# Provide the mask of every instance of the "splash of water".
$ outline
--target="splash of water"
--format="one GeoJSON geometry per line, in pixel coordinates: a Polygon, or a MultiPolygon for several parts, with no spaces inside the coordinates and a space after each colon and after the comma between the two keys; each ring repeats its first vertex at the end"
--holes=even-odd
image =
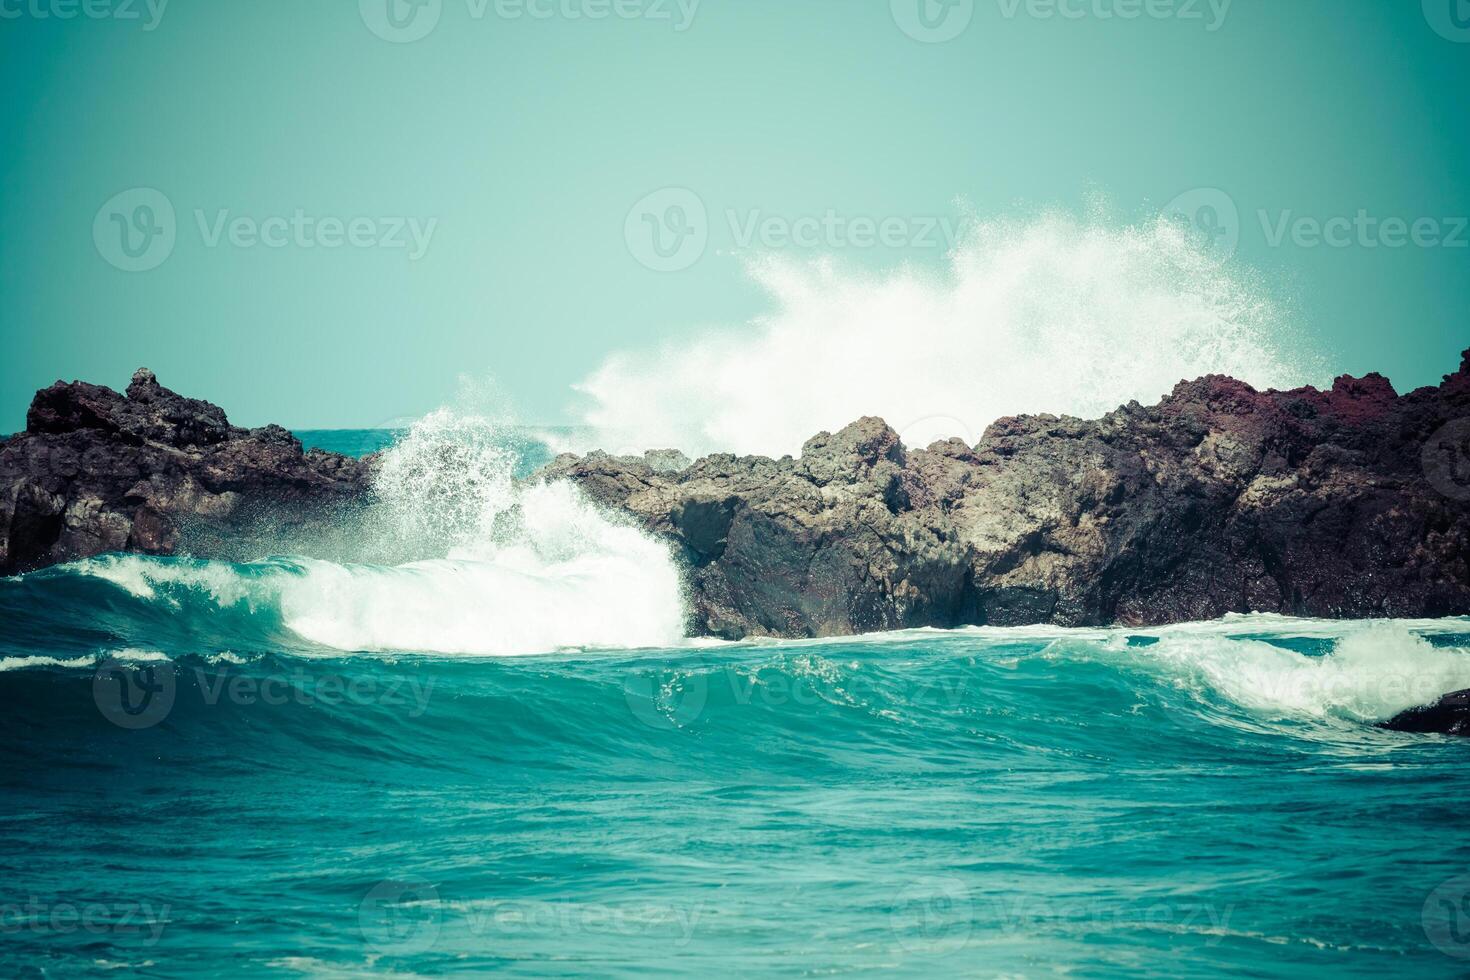
{"type": "Polygon", "coordinates": [[[512,474],[516,458],[499,427],[485,418],[441,408],[419,419],[383,454],[374,484],[379,503],[377,515],[381,528],[422,556],[443,556],[467,550],[485,549],[495,540],[497,520],[510,513],[518,500],[512,474]]]}
{"type": "Polygon", "coordinates": [[[285,625],[306,639],[339,649],[503,654],[536,652],[569,647],[628,647],[676,644],[682,638],[684,621],[679,574],[666,546],[635,528],[615,523],[566,483],[521,485],[512,476],[517,457],[500,428],[489,420],[442,409],[423,418],[383,456],[376,480],[379,524],[419,559],[390,567],[305,560],[302,573],[281,582],[280,607],[285,625]]]}
{"type": "Polygon", "coordinates": [[[605,449],[675,447],[687,452],[796,453],[804,440],[821,429],[834,430],[862,415],[879,414],[916,445],[954,434],[972,443],[992,420],[1008,414],[1046,412],[1095,418],[1132,399],[1153,402],[1179,381],[1219,371],[1261,387],[1285,387],[1313,380],[1310,363],[1287,350],[1284,312],[1237,268],[1222,267],[1183,230],[1165,219],[1124,227],[1052,213],[1036,220],[979,222],[952,255],[945,275],[930,275],[908,268],[879,276],[861,275],[829,263],[768,259],[753,264],[752,274],[774,299],[776,312],[736,329],[720,329],[652,352],[615,352],[575,388],[591,400],[580,419],[592,430],[588,443],[605,449]]]}

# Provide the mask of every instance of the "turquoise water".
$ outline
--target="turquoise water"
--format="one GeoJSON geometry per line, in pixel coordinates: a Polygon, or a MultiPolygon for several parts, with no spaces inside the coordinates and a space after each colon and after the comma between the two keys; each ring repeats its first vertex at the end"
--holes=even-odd
{"type": "MultiPolygon", "coordinates": [[[[308,450],[316,448],[357,457],[388,449],[408,431],[402,428],[377,428],[373,429],[298,430],[294,433],[308,450]]],[[[527,476],[550,461],[555,455],[541,438],[548,434],[556,436],[569,437],[581,431],[576,426],[551,426],[535,429],[520,427],[499,433],[506,447],[515,454],[514,473],[518,476],[527,476]]]]}
{"type": "MultiPolygon", "coordinates": [[[[447,627],[492,617],[543,616],[518,591],[509,606],[446,584],[509,574],[497,552],[405,569],[276,558],[238,565],[171,559],[107,558],[0,581],[0,976],[1463,975],[1470,966],[1469,741],[1383,732],[1371,724],[1406,705],[1470,684],[1470,620],[1329,623],[1256,616],[1156,630],[983,629],[779,643],[675,640],[628,650],[567,646],[516,656],[416,648],[383,642],[406,617],[425,648],[464,646],[464,631],[447,627]],[[346,639],[321,625],[358,616],[346,639]]],[[[527,568],[575,625],[597,602],[565,599],[592,579],[557,579],[557,564],[527,568]]]]}

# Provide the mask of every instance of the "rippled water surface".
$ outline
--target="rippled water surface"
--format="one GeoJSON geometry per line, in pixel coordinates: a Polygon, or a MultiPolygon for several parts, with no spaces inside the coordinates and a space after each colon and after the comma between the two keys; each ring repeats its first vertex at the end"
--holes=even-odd
{"type": "Polygon", "coordinates": [[[0,741],[5,804],[0,821],[5,936],[0,961],[7,975],[355,975],[362,972],[646,975],[660,970],[818,974],[877,971],[937,975],[1323,973],[1456,975],[1469,961],[1465,743],[1377,731],[1367,723],[1428,689],[1470,685],[1466,622],[1358,625],[1242,620],[1140,634],[995,631],[498,658],[336,653],[300,643],[288,654],[260,649],[283,638],[266,613],[219,616],[209,630],[239,629],[230,653],[190,654],[198,638],[120,650],[99,666],[83,649],[110,635],[152,629],[145,603],[109,581],[56,575],[0,583],[0,606],[12,624],[50,590],[46,607],[88,611],[64,638],[59,617],[7,634],[0,741]]]}
{"type": "Polygon", "coordinates": [[[1470,965],[1469,741],[1386,732],[1373,723],[1470,683],[1470,620],[1329,623],[1257,616],[1153,630],[974,629],[827,640],[722,644],[682,639],[677,575],[655,543],[559,490],[516,484],[528,457],[442,416],[424,430],[360,439],[353,452],[389,447],[382,494],[391,519],[372,526],[420,557],[395,565],[327,557],[265,557],[245,564],[111,555],[0,582],[0,977],[741,975],[1102,976],[1462,975],[1470,965]]]}

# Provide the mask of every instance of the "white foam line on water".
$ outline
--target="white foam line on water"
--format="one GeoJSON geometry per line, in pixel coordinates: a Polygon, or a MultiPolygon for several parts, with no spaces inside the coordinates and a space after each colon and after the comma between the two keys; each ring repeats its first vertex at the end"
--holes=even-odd
{"type": "Polygon", "coordinates": [[[1149,646],[1127,647],[1126,654],[1137,662],[1157,664],[1184,681],[1198,683],[1255,713],[1280,717],[1338,718],[1362,722],[1382,721],[1408,708],[1431,703],[1447,692],[1470,688],[1470,652],[1458,647],[1436,646],[1402,622],[1378,621],[1360,623],[1336,635],[1331,653],[1312,657],[1268,642],[1207,632],[1194,634],[1175,630],[1149,646]]]}
{"type": "Polygon", "coordinates": [[[161,651],[133,648],[124,648],[116,650],[103,650],[96,654],[64,659],[42,655],[23,657],[0,658],[0,671],[7,671],[43,667],[82,668],[91,669],[101,662],[111,660],[133,662],[167,661],[171,658],[161,651]]]}

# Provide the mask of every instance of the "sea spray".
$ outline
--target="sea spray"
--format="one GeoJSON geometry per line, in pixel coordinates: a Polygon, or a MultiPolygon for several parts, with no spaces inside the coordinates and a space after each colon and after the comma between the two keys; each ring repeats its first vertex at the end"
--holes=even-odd
{"type": "Polygon", "coordinates": [[[376,515],[380,528],[421,557],[441,557],[454,550],[480,548],[492,542],[496,536],[496,520],[514,509],[518,495],[512,475],[515,461],[513,449],[506,443],[500,427],[485,418],[441,408],[416,421],[382,456],[374,486],[379,502],[376,515]]]}
{"type": "Polygon", "coordinates": [[[383,455],[376,484],[380,525],[422,558],[391,567],[306,561],[301,576],[283,582],[280,603],[285,625],[305,638],[337,649],[418,651],[473,654],[531,653],[571,647],[633,647],[677,644],[683,634],[684,620],[679,573],[666,546],[636,528],[612,521],[566,483],[518,483],[512,476],[515,459],[494,422],[441,409],[425,417],[383,455]]]}
{"type": "Polygon", "coordinates": [[[418,422],[381,455],[372,504],[356,518],[347,545],[335,541],[326,557],[299,554],[242,563],[128,555],[99,556],[41,576],[80,575],[109,582],[156,612],[170,611],[162,629],[203,637],[219,633],[209,625],[229,613],[247,649],[265,649],[284,636],[327,650],[499,655],[538,653],[570,648],[618,648],[679,645],[685,624],[680,573],[666,545],[639,529],[606,515],[566,482],[522,482],[513,477],[518,455],[503,428],[486,418],[439,409],[418,422]]]}
{"type": "Polygon", "coordinates": [[[672,446],[688,452],[795,453],[815,431],[835,430],[863,415],[880,415],[913,443],[953,434],[972,442],[996,417],[1032,411],[1095,417],[1133,399],[1151,403],[1182,380],[1222,372],[1260,387],[1317,382],[1310,360],[1294,350],[1286,315],[1239,266],[1221,266],[1180,227],[1164,219],[1123,227],[1051,213],[1032,221],[990,221],[973,224],[942,275],[906,268],[881,275],[861,274],[826,260],[807,263],[772,256],[751,261],[750,273],[774,300],[775,311],[740,328],[717,330],[652,351],[614,353],[575,387],[589,399],[581,417],[592,433],[568,448],[602,448],[615,453],[672,446]]]}

